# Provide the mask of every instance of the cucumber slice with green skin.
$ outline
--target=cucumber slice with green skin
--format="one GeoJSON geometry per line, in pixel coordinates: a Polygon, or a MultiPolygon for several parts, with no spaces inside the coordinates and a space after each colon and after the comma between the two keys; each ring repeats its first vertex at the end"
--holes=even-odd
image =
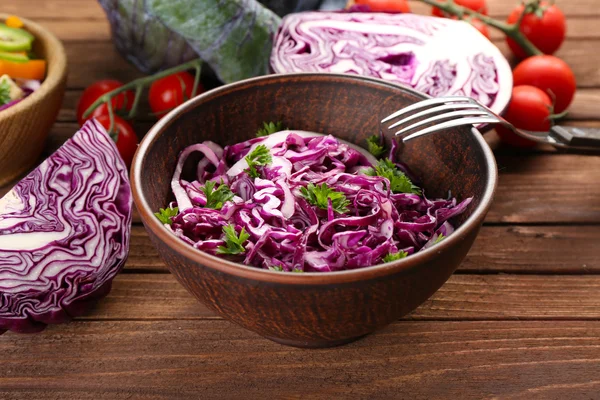
{"type": "Polygon", "coordinates": [[[0,24],[0,51],[27,51],[31,49],[31,46],[34,39],[33,35],[23,29],[11,28],[4,24],[0,24]]]}
{"type": "Polygon", "coordinates": [[[29,57],[27,55],[14,53],[4,52],[0,51],[0,60],[3,60],[15,62],[24,62],[22,63],[29,61],[29,57]]]}

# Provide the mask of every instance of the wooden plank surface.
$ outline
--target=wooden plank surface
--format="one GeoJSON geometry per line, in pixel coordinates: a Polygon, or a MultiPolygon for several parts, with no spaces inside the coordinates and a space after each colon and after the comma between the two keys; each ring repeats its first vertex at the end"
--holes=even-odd
{"type": "MultiPolygon", "coordinates": [[[[60,39],[67,42],[105,42],[110,40],[110,26],[106,19],[86,19],[83,21],[76,19],[57,19],[37,18],[37,20],[54,33],[60,39]]],[[[572,19],[573,23],[569,24],[566,36],[569,39],[600,39],[600,26],[596,21],[594,16],[586,16],[582,15],[572,19]]],[[[497,42],[503,41],[505,36],[501,31],[491,28],[490,31],[492,41],[497,42]]],[[[425,15],[428,13],[421,13],[425,15]]]]}
{"type": "Polygon", "coordinates": [[[532,222],[558,223],[575,222],[581,223],[600,222],[600,177],[600,158],[581,155],[533,155],[528,157],[520,156],[502,155],[497,157],[500,177],[494,203],[488,215],[487,222],[509,222],[513,223],[532,222]]]}
{"type": "MultiPolygon", "coordinates": [[[[600,320],[600,276],[531,275],[527,276],[513,275],[458,275],[454,274],[440,290],[416,310],[404,318],[408,320],[600,320]]],[[[97,305],[95,309],[78,319],[83,320],[140,320],[187,320],[222,319],[187,293],[171,274],[121,274],[115,279],[111,293],[97,305]]]]}
{"type": "Polygon", "coordinates": [[[206,398],[213,399],[252,398],[391,398],[421,399],[476,398],[562,399],[566,398],[593,399],[600,389],[600,321],[534,322],[399,322],[359,341],[339,348],[309,351],[280,346],[224,321],[103,321],[99,322],[79,322],[52,328],[40,335],[20,336],[8,333],[0,341],[3,368],[0,374],[0,395],[3,399],[24,398],[130,399],[135,398],[206,398]]]}
{"type": "MultiPolygon", "coordinates": [[[[358,342],[339,348],[309,351],[279,346],[221,319],[191,297],[164,266],[135,213],[129,258],[124,271],[115,279],[112,292],[91,311],[73,323],[51,327],[39,335],[0,335],[0,399],[61,399],[286,398],[396,398],[417,399],[474,398],[531,399],[600,399],[600,200],[600,158],[556,153],[551,147],[540,147],[530,151],[519,151],[500,145],[494,133],[485,134],[497,157],[500,176],[495,202],[475,243],[461,267],[437,293],[406,318],[358,342]]],[[[110,40],[109,26],[96,0],[26,0],[3,2],[2,11],[36,19],[57,34],[67,49],[70,72],[65,100],[48,141],[45,155],[54,150],[76,131],[75,108],[83,89],[95,80],[107,78],[129,81],[142,75],[119,55],[110,40]]],[[[568,17],[567,39],[558,54],[573,67],[579,88],[566,122],[570,125],[600,127],[600,52],[600,8],[597,0],[557,0],[568,17]]],[[[516,0],[488,0],[490,15],[504,17],[515,6],[516,0]]],[[[154,124],[152,117],[142,117],[135,127],[140,137],[154,124]]],[[[501,34],[492,30],[492,40],[509,56],[501,34]]],[[[411,1],[412,10],[429,15],[429,7],[411,1]]]]}
{"type": "MultiPolygon", "coordinates": [[[[7,2],[3,3],[2,8],[4,13],[17,14],[29,18],[41,20],[76,20],[80,21],[89,20],[103,20],[106,16],[96,1],[90,0],[20,0],[22,1],[7,2]]],[[[600,16],[597,0],[579,0],[575,1],[563,0],[558,0],[554,2],[560,6],[568,18],[594,18],[600,16]]],[[[518,2],[511,0],[488,0],[489,15],[494,17],[505,18],[518,2]]],[[[431,7],[411,0],[410,5],[413,12],[426,15],[430,14],[431,7]]]]}

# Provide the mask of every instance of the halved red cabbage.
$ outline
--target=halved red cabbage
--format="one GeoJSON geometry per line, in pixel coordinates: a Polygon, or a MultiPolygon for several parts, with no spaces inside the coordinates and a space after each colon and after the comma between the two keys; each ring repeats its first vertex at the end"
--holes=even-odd
{"type": "Polygon", "coordinates": [[[33,332],[44,329],[47,324],[61,323],[81,314],[92,301],[107,294],[112,280],[122,267],[127,257],[131,224],[132,200],[126,167],[109,135],[95,120],[91,120],[60,148],[18,184],[0,200],[0,331],[33,332]]]}
{"type": "Polygon", "coordinates": [[[404,251],[409,255],[430,247],[454,231],[448,220],[464,211],[471,201],[470,197],[458,203],[455,198],[431,200],[420,194],[390,192],[388,178],[365,175],[363,169],[373,167],[373,159],[333,137],[298,131],[281,131],[266,137],[256,138],[223,148],[210,141],[190,146],[181,151],[171,185],[176,201],[169,206],[174,209],[176,204],[179,211],[165,227],[194,248],[219,256],[218,247],[226,245],[223,228],[232,224],[239,233],[242,229],[249,234],[242,254],[231,256],[232,260],[260,268],[292,272],[324,272],[354,269],[382,263],[386,255],[404,251]],[[349,203],[347,211],[340,214],[333,210],[331,200],[327,211],[308,203],[301,194],[301,190],[310,184],[323,185],[344,194],[349,203]],[[234,195],[218,209],[206,208],[207,199],[203,187],[207,181],[229,185],[234,195]],[[267,147],[273,159],[269,165],[258,167],[260,177],[252,178],[247,172],[248,166],[245,156],[260,145],[267,147]],[[206,157],[199,161],[195,179],[190,182],[181,178],[181,170],[191,152],[201,152],[206,157]]]}
{"type": "Polygon", "coordinates": [[[470,24],[461,21],[409,14],[312,12],[290,14],[284,18],[274,42],[270,63],[272,71],[276,73],[311,72],[327,72],[355,74],[379,78],[407,85],[432,96],[455,95],[464,95],[473,97],[497,112],[501,112],[509,102],[512,86],[512,76],[509,64],[496,47],[470,24]]]}

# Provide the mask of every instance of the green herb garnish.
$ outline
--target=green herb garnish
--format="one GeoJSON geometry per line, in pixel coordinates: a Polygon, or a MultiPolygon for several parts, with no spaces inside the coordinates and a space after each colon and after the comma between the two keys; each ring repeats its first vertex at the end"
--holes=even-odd
{"type": "Polygon", "coordinates": [[[267,136],[273,133],[283,130],[283,123],[279,122],[272,122],[266,123],[268,122],[263,122],[263,128],[259,129],[256,134],[256,137],[262,137],[267,136]]]}
{"type": "Polygon", "coordinates": [[[328,199],[331,199],[333,210],[340,214],[347,213],[350,202],[347,200],[345,195],[328,187],[326,183],[324,183],[320,186],[316,186],[312,183],[309,183],[307,187],[302,187],[300,190],[302,196],[311,204],[326,210],[328,209],[328,199]]]}
{"type": "Polygon", "coordinates": [[[379,135],[373,135],[366,139],[367,143],[368,149],[368,151],[375,157],[379,159],[385,153],[386,149],[385,145],[381,145],[381,139],[379,135]]]}
{"type": "Polygon", "coordinates": [[[390,181],[391,191],[395,193],[404,193],[421,194],[421,189],[412,183],[410,179],[401,171],[397,168],[393,162],[386,158],[385,160],[380,160],[376,166],[366,171],[366,174],[372,176],[379,176],[387,178],[390,181]]]}
{"type": "Polygon", "coordinates": [[[434,244],[438,244],[439,243],[444,239],[446,238],[443,234],[439,234],[439,235],[434,242],[434,244]]]}
{"type": "Polygon", "coordinates": [[[160,208],[159,211],[153,214],[164,224],[172,225],[172,217],[176,216],[179,212],[177,207],[173,207],[175,208],[166,208],[164,209],[160,208]]]}
{"type": "Polygon", "coordinates": [[[404,251],[400,251],[396,253],[389,253],[385,256],[383,257],[382,261],[385,263],[395,261],[404,258],[408,256],[408,253],[404,251]]]}
{"type": "Polygon", "coordinates": [[[232,199],[234,196],[230,189],[227,185],[223,184],[222,179],[218,188],[214,189],[216,183],[213,181],[207,181],[205,185],[202,189],[206,197],[206,208],[216,209],[217,210],[221,209],[224,203],[232,199]]]}
{"type": "Polygon", "coordinates": [[[218,254],[223,254],[236,255],[241,254],[245,252],[245,248],[243,247],[243,243],[249,239],[250,235],[246,232],[244,227],[238,235],[233,225],[228,225],[222,228],[225,235],[225,242],[226,246],[220,246],[216,249],[218,254]]]}
{"type": "Polygon", "coordinates": [[[281,272],[283,272],[283,267],[281,266],[269,266],[269,270],[281,272]]]}
{"type": "Polygon", "coordinates": [[[272,162],[272,157],[268,148],[264,145],[258,145],[250,154],[245,157],[245,159],[249,167],[248,174],[249,172],[250,177],[255,178],[259,177],[259,173],[256,169],[257,166],[266,166],[272,162]]]}
{"type": "Polygon", "coordinates": [[[10,103],[12,100],[10,96],[11,87],[8,81],[7,80],[3,80],[0,84],[0,106],[10,103]]]}

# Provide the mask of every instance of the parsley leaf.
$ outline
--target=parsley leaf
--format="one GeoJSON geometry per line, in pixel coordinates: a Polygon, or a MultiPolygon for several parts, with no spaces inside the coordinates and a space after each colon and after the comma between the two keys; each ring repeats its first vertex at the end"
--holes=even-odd
{"type": "Polygon", "coordinates": [[[266,123],[268,122],[263,122],[263,128],[259,129],[256,134],[256,137],[262,137],[267,136],[273,133],[283,130],[283,123],[279,122],[272,122],[266,123]]]}
{"type": "Polygon", "coordinates": [[[244,227],[238,235],[233,225],[228,225],[222,228],[225,235],[225,242],[226,246],[220,246],[216,249],[218,254],[225,254],[236,255],[244,253],[246,249],[243,247],[243,243],[249,239],[250,235],[246,232],[244,227]]]}
{"type": "Polygon", "coordinates": [[[379,159],[386,151],[386,149],[385,144],[381,146],[381,139],[379,135],[373,135],[366,139],[367,143],[368,149],[368,151],[375,157],[379,159]]]}
{"type": "Polygon", "coordinates": [[[348,206],[350,203],[346,198],[346,197],[343,193],[330,189],[325,182],[320,186],[316,186],[312,183],[309,183],[307,187],[302,187],[300,190],[302,196],[311,204],[326,210],[328,209],[328,199],[331,199],[333,210],[341,214],[348,212],[348,206]]]}
{"type": "Polygon", "coordinates": [[[382,261],[385,263],[395,261],[404,258],[408,256],[408,253],[404,251],[400,251],[397,253],[389,253],[384,257],[383,257],[382,261]]]}
{"type": "Polygon", "coordinates": [[[272,157],[268,148],[264,145],[258,145],[250,154],[245,157],[245,159],[249,167],[249,172],[250,177],[254,178],[259,177],[259,173],[256,169],[257,166],[266,166],[272,162],[272,157]]]}
{"type": "Polygon", "coordinates": [[[434,244],[438,244],[439,243],[444,239],[447,237],[442,234],[439,234],[439,235],[434,242],[434,244]]]}
{"type": "Polygon", "coordinates": [[[170,208],[169,207],[164,209],[160,208],[158,212],[154,213],[155,216],[164,224],[172,225],[172,217],[176,216],[179,212],[178,207],[170,208]]]}
{"type": "Polygon", "coordinates": [[[8,81],[4,80],[0,82],[0,106],[7,104],[12,101],[11,97],[10,96],[11,87],[8,81]]]}
{"type": "Polygon", "coordinates": [[[207,181],[202,189],[206,197],[207,202],[205,207],[218,210],[221,209],[224,203],[232,199],[234,196],[230,189],[227,185],[223,184],[223,182],[221,179],[221,183],[216,190],[214,188],[216,184],[214,181],[207,181]]]}
{"type": "Polygon", "coordinates": [[[393,162],[386,158],[385,160],[380,160],[376,166],[366,171],[366,174],[372,176],[379,176],[387,178],[390,181],[391,191],[395,193],[404,193],[421,194],[421,189],[412,183],[408,177],[401,171],[397,168],[393,162]]]}

